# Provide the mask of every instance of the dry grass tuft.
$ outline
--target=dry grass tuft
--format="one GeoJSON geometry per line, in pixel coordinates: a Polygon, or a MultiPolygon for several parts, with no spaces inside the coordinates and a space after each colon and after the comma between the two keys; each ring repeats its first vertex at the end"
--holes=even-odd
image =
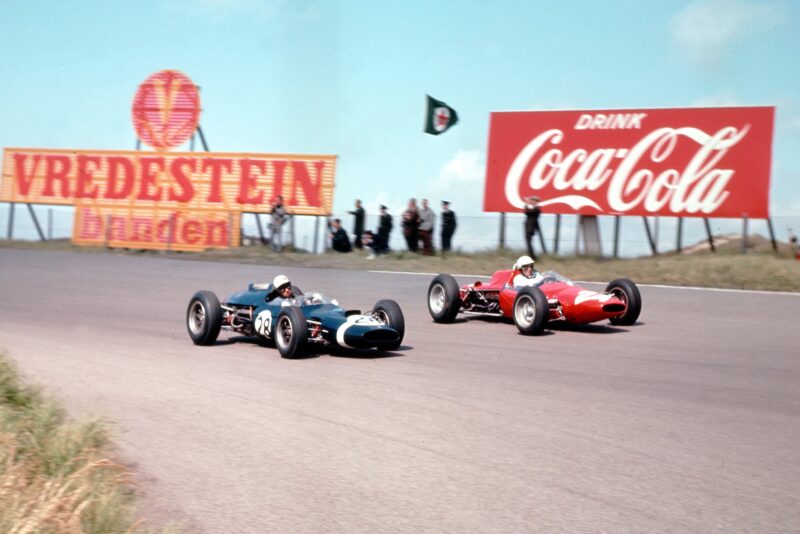
{"type": "Polygon", "coordinates": [[[142,531],[134,516],[134,494],[131,472],[108,456],[109,438],[103,425],[95,421],[80,424],[67,422],[62,411],[37,390],[20,386],[14,366],[0,352],[0,532],[12,534],[56,533],[77,534],[126,533],[142,531]]]}

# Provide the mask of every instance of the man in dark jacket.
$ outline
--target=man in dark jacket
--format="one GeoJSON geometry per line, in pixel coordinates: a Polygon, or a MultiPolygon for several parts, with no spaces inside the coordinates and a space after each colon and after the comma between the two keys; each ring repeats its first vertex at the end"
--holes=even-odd
{"type": "Polygon", "coordinates": [[[350,241],[345,230],[341,227],[341,223],[340,219],[333,219],[329,221],[329,227],[331,242],[331,247],[336,251],[346,253],[352,250],[350,241]]]}
{"type": "Polygon", "coordinates": [[[537,232],[540,231],[538,222],[541,209],[537,206],[540,199],[538,196],[530,196],[525,198],[526,203],[524,208],[525,218],[525,237],[528,253],[531,258],[536,259],[533,249],[533,240],[537,232]]]}
{"type": "Polygon", "coordinates": [[[387,207],[384,205],[380,205],[380,212],[379,225],[377,233],[381,238],[381,240],[385,247],[386,253],[390,249],[389,245],[391,232],[393,227],[393,223],[391,215],[387,211],[387,207]]]}
{"type": "Polygon", "coordinates": [[[457,225],[456,216],[454,212],[450,208],[450,202],[442,200],[441,227],[441,247],[443,252],[451,250],[451,241],[457,225]]]}
{"type": "Polygon", "coordinates": [[[353,228],[354,240],[353,244],[356,249],[363,249],[362,239],[362,235],[364,232],[365,212],[360,199],[355,199],[355,209],[347,213],[354,215],[354,226],[353,228]]]}

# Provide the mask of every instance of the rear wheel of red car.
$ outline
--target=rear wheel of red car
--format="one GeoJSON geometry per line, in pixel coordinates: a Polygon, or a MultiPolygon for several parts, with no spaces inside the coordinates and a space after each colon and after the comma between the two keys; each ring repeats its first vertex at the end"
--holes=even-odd
{"type": "Polygon", "coordinates": [[[621,314],[615,317],[610,318],[610,322],[615,325],[620,325],[627,326],[635,324],[640,314],[641,308],[641,295],[635,283],[628,279],[622,278],[614,280],[607,285],[605,292],[611,294],[626,304],[626,310],[621,314]]]}
{"type": "Polygon", "coordinates": [[[429,286],[428,293],[428,309],[434,321],[440,323],[452,323],[459,311],[461,306],[460,293],[458,284],[453,276],[446,274],[439,274],[433,280],[429,286]]]}
{"type": "Polygon", "coordinates": [[[398,303],[393,300],[387,299],[377,301],[373,309],[372,313],[382,322],[399,333],[399,337],[397,341],[386,347],[387,350],[395,350],[400,347],[404,336],[405,325],[402,311],[398,303]]]}
{"type": "Polygon", "coordinates": [[[513,320],[520,333],[524,335],[533,335],[540,334],[546,326],[549,315],[549,306],[546,298],[540,289],[535,287],[523,287],[518,292],[514,300],[513,307],[513,320]]]}
{"type": "Polygon", "coordinates": [[[279,313],[274,326],[274,339],[279,352],[283,358],[294,358],[300,355],[306,343],[308,336],[307,324],[304,316],[298,307],[284,307],[279,313]]]}
{"type": "Polygon", "coordinates": [[[218,337],[221,328],[222,320],[222,310],[218,299],[212,291],[197,291],[190,301],[187,311],[187,330],[193,342],[197,345],[213,345],[218,337]]]}

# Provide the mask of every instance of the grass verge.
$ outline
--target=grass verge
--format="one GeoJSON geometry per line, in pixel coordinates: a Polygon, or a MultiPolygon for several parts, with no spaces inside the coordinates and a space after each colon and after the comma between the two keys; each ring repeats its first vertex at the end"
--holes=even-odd
{"type": "Polygon", "coordinates": [[[35,533],[117,533],[150,532],[135,520],[134,493],[130,472],[110,457],[108,432],[100,422],[72,423],[67,421],[63,411],[52,401],[44,397],[39,390],[21,385],[14,365],[0,351],[0,532],[12,534],[35,533]]]}

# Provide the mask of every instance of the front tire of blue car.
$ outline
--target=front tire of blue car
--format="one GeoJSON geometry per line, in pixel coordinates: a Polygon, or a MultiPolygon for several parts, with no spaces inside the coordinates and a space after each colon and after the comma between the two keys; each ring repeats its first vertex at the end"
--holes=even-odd
{"type": "Polygon", "coordinates": [[[398,340],[390,345],[386,346],[386,350],[395,350],[400,347],[404,336],[405,325],[402,311],[397,301],[386,299],[377,302],[373,308],[373,314],[382,322],[391,328],[398,332],[399,336],[398,340]]]}
{"type": "Polygon", "coordinates": [[[191,339],[197,345],[212,345],[215,343],[220,331],[222,322],[222,311],[219,300],[213,292],[204,290],[196,292],[190,301],[187,311],[186,319],[187,321],[187,329],[191,339]]]}
{"type": "Polygon", "coordinates": [[[294,358],[301,355],[306,343],[308,337],[307,324],[305,318],[299,308],[293,307],[286,307],[281,310],[276,320],[274,328],[274,336],[275,342],[280,354],[284,358],[294,358]]]}

